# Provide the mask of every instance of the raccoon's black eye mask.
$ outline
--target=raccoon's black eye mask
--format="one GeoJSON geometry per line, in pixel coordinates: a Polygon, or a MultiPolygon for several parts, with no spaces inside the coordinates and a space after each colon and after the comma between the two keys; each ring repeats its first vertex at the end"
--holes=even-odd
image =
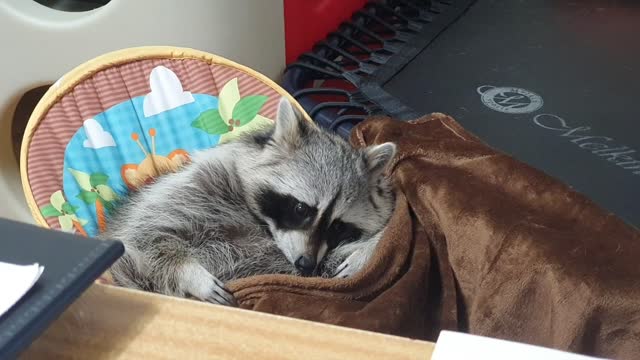
{"type": "Polygon", "coordinates": [[[263,189],[258,196],[258,203],[261,213],[265,216],[273,220],[278,228],[291,230],[300,229],[304,229],[310,226],[317,215],[318,209],[303,202],[290,195],[281,194],[269,189],[263,189]]]}
{"type": "MultiPolygon", "coordinates": [[[[275,223],[278,228],[291,230],[304,229],[310,227],[318,214],[318,209],[301,201],[290,195],[285,195],[269,189],[262,189],[259,194],[258,201],[261,213],[266,217],[271,218],[275,223]]],[[[325,221],[320,221],[316,234],[327,239],[327,244],[330,249],[334,248],[342,243],[354,241],[360,238],[363,231],[353,224],[345,222],[339,219],[335,219],[330,224],[325,221]]],[[[328,220],[330,209],[327,209],[326,214],[323,214],[323,218],[328,220]]]]}

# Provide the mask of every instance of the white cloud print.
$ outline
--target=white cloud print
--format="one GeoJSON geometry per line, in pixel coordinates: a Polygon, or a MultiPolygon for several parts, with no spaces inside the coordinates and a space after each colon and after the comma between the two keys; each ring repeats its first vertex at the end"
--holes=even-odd
{"type": "Polygon", "coordinates": [[[105,131],[101,125],[100,125],[95,119],[91,118],[84,121],[83,125],[87,138],[83,143],[84,148],[91,148],[98,149],[106,147],[115,147],[116,145],[113,136],[109,132],[105,131]]]}
{"type": "Polygon", "coordinates": [[[183,90],[183,86],[176,74],[166,67],[162,66],[157,66],[151,72],[149,77],[151,92],[144,97],[143,108],[144,116],[148,117],[191,103],[195,101],[191,93],[183,90]]]}

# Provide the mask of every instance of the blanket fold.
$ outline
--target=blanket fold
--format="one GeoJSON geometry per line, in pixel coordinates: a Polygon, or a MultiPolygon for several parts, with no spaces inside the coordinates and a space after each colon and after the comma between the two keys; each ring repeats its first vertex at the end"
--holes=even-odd
{"type": "Polygon", "coordinates": [[[398,145],[398,154],[390,169],[398,193],[395,212],[371,262],[364,271],[350,279],[320,279],[270,275],[238,280],[228,285],[243,308],[368,330],[434,341],[442,329],[462,331],[598,356],[632,359],[640,355],[640,232],[555,179],[487,146],[449,117],[441,114],[433,114],[409,123],[373,117],[355,128],[350,141],[359,147],[391,141],[398,145]]]}

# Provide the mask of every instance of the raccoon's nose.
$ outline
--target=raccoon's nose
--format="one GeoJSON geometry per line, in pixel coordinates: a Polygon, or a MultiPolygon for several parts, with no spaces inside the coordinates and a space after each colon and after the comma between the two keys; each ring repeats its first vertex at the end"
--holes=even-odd
{"type": "Polygon", "coordinates": [[[316,265],[316,261],[304,256],[300,256],[295,262],[294,264],[295,266],[302,274],[303,275],[307,276],[312,274],[315,269],[316,265]]]}

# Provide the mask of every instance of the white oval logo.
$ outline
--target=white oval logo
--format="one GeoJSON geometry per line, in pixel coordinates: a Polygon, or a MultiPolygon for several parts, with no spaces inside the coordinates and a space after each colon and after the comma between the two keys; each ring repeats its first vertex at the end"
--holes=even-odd
{"type": "Polygon", "coordinates": [[[484,105],[496,111],[512,114],[517,114],[530,113],[540,109],[543,105],[543,99],[537,94],[521,88],[513,87],[496,87],[488,85],[484,85],[477,88],[477,92],[481,95],[481,99],[484,105]]]}

